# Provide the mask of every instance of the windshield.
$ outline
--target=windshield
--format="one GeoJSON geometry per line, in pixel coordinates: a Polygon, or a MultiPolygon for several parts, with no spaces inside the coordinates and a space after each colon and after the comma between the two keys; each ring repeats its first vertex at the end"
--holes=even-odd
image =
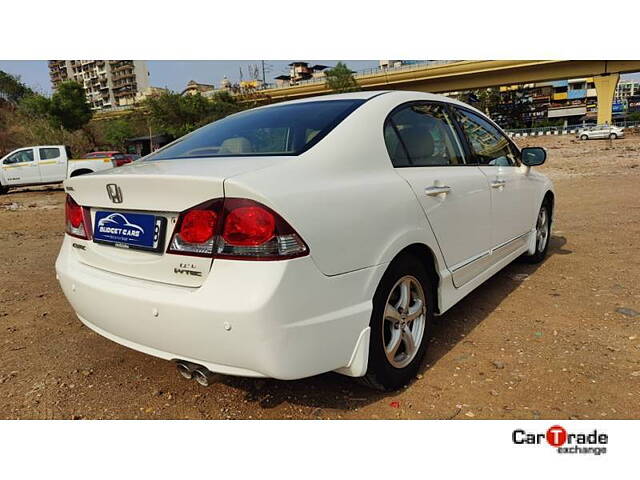
{"type": "Polygon", "coordinates": [[[146,157],[143,161],[150,161],[189,158],[227,156],[294,155],[298,155],[311,147],[326,135],[346,117],[365,101],[361,99],[335,100],[304,102],[251,110],[233,115],[205,126],[181,138],[169,145],[146,157]]]}

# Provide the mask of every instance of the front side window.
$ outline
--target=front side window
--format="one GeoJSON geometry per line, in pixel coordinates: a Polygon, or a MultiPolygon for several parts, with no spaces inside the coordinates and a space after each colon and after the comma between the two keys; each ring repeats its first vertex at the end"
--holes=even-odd
{"type": "Polygon", "coordinates": [[[465,110],[456,109],[457,118],[468,139],[477,161],[480,165],[493,166],[508,166],[517,165],[516,156],[516,152],[507,139],[496,127],[479,116],[465,110]]]}
{"type": "Polygon", "coordinates": [[[6,159],[4,160],[4,164],[15,164],[31,162],[34,160],[34,155],[32,149],[27,149],[25,150],[21,150],[11,155],[6,159]]]}
{"type": "Polygon", "coordinates": [[[361,99],[313,101],[255,109],[229,116],[205,126],[146,157],[143,161],[172,160],[186,158],[235,156],[299,155],[319,141],[360,105],[366,101],[361,99]]]}
{"type": "Polygon", "coordinates": [[[58,148],[40,148],[39,151],[40,160],[43,160],[56,159],[60,157],[60,152],[58,148]]]}
{"type": "Polygon", "coordinates": [[[464,164],[462,152],[448,110],[443,104],[417,103],[405,107],[393,113],[386,122],[384,134],[388,152],[395,167],[411,166],[415,167],[460,165],[464,164]]]}

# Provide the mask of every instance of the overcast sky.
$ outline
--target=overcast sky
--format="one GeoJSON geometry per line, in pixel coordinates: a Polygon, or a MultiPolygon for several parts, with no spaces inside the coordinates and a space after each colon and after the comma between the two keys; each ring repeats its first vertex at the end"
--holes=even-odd
{"type": "MultiPolygon", "coordinates": [[[[233,82],[239,81],[241,68],[244,80],[249,78],[249,65],[256,64],[261,68],[261,60],[223,61],[176,61],[163,60],[147,62],[150,75],[150,85],[160,87],[165,87],[178,92],[184,89],[188,81],[193,80],[200,83],[214,84],[216,88],[220,86],[220,82],[225,75],[233,82]]],[[[0,70],[13,74],[19,75],[24,83],[39,92],[47,94],[51,93],[51,86],[48,70],[47,61],[0,61],[0,70]]],[[[289,72],[287,64],[292,60],[265,60],[266,82],[273,82],[273,77],[289,72]]],[[[378,67],[378,60],[350,60],[344,62],[353,70],[359,70],[378,67]]],[[[335,65],[338,60],[305,60],[312,64],[335,65]]]]}
{"type": "MultiPolygon", "coordinates": [[[[189,80],[194,80],[200,83],[214,84],[218,88],[222,79],[225,75],[233,82],[239,81],[241,68],[245,79],[249,79],[249,65],[254,64],[260,65],[260,60],[224,61],[183,61],[155,60],[146,62],[150,73],[150,85],[160,87],[165,87],[178,92],[183,90],[189,80]]],[[[49,78],[47,61],[0,61],[0,70],[19,75],[24,82],[36,91],[47,94],[51,94],[51,84],[49,78]]],[[[292,60],[265,60],[267,82],[273,82],[273,78],[278,75],[288,73],[288,64],[292,60]]],[[[370,68],[378,67],[378,60],[349,60],[344,62],[354,71],[370,68]]],[[[337,60],[305,60],[313,64],[317,63],[330,66],[336,65],[337,60]]],[[[623,78],[633,78],[640,81],[640,72],[629,75],[624,75],[623,78]]]]}

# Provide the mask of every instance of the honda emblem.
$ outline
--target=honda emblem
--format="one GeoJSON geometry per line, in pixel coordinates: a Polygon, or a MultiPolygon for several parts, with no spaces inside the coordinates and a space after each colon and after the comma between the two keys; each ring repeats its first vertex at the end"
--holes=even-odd
{"type": "Polygon", "coordinates": [[[107,184],[106,186],[107,192],[109,196],[113,203],[122,203],[123,198],[121,190],[119,186],[115,184],[107,184]]]}

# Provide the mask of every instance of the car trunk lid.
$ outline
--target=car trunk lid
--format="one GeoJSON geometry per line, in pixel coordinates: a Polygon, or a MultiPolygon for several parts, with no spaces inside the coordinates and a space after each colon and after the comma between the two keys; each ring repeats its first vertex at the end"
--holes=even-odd
{"type": "Polygon", "coordinates": [[[212,260],[208,258],[169,254],[165,253],[180,212],[211,199],[224,197],[224,180],[235,175],[267,167],[279,161],[282,157],[241,157],[237,158],[191,159],[171,161],[138,162],[95,174],[72,178],[65,181],[65,189],[75,202],[90,210],[92,238],[98,223],[101,228],[98,237],[84,242],[84,248],[73,249],[82,263],[111,272],[138,278],[182,286],[197,287],[203,284],[211,269],[212,260]],[[141,249],[146,247],[112,239],[123,237],[110,237],[102,230],[108,226],[107,232],[140,231],[142,236],[149,235],[149,228],[154,229],[154,221],[156,229],[152,236],[157,247],[155,251],[141,249]]]}

